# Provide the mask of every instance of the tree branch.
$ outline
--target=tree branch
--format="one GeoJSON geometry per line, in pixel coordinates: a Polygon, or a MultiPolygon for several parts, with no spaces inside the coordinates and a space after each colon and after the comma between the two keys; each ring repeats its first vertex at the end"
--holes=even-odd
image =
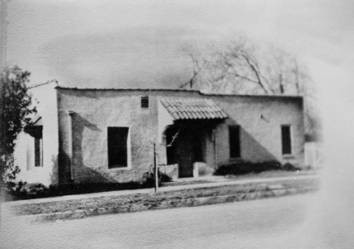
{"type": "Polygon", "coordinates": [[[189,57],[191,58],[192,62],[192,67],[193,69],[191,78],[186,82],[181,84],[179,87],[180,88],[184,88],[189,85],[189,86],[191,89],[195,86],[194,85],[196,82],[197,77],[201,70],[201,68],[200,64],[198,60],[193,54],[194,53],[189,53],[189,57]]]}
{"type": "Polygon", "coordinates": [[[261,78],[260,71],[260,70],[256,62],[252,63],[248,55],[243,52],[241,55],[242,57],[246,62],[250,68],[252,72],[253,72],[257,79],[257,82],[261,88],[266,92],[264,93],[269,93],[269,91],[268,89],[263,82],[261,78]]]}

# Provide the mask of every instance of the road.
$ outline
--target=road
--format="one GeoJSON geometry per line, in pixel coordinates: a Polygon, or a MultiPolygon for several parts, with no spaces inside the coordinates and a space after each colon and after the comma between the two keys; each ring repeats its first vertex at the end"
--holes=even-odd
{"type": "MultiPolygon", "coordinates": [[[[307,226],[306,227],[309,211],[308,205],[313,200],[314,194],[308,194],[285,197],[196,207],[149,211],[136,213],[108,215],[87,218],[85,219],[36,224],[27,224],[19,220],[3,221],[1,237],[1,248],[9,248],[13,249],[20,248],[74,248],[128,248],[137,249],[152,248],[156,249],[163,248],[216,248],[220,249],[225,248],[283,248],[292,249],[307,248],[308,239],[307,226]]],[[[313,248],[324,248],[323,245],[310,246],[313,248]]]]}

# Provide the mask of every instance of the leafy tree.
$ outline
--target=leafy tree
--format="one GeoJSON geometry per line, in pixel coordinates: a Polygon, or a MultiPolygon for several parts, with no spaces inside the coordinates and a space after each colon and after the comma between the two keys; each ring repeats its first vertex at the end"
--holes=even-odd
{"type": "Polygon", "coordinates": [[[17,66],[8,67],[3,70],[0,76],[0,83],[1,89],[0,93],[1,101],[0,114],[1,112],[0,127],[0,181],[3,182],[7,172],[12,179],[18,171],[13,162],[13,155],[16,139],[18,135],[25,126],[30,124],[30,120],[29,115],[36,112],[36,108],[32,106],[32,98],[28,91],[27,83],[29,82],[30,72],[23,70],[17,66]]]}

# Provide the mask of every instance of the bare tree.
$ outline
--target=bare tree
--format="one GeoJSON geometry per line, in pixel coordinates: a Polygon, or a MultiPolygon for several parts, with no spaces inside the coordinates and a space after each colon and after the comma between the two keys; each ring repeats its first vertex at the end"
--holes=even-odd
{"type": "Polygon", "coordinates": [[[200,73],[202,69],[200,63],[200,59],[197,59],[196,55],[191,52],[188,52],[188,56],[190,57],[192,64],[192,74],[190,78],[185,82],[180,85],[180,88],[184,88],[188,87],[191,89],[193,89],[195,84],[197,81],[198,76],[200,73]]]}
{"type": "Polygon", "coordinates": [[[307,132],[313,134],[318,130],[319,124],[316,109],[316,98],[313,83],[305,66],[294,56],[281,49],[269,44],[262,44],[257,46],[247,38],[241,37],[226,44],[220,45],[216,44],[210,45],[203,49],[197,49],[191,46],[182,50],[187,54],[191,61],[191,75],[188,80],[180,85],[181,88],[199,89],[206,92],[223,93],[256,94],[297,95],[304,96],[305,106],[305,123],[307,132]]]}
{"type": "Polygon", "coordinates": [[[268,46],[265,50],[262,55],[262,67],[265,68],[265,76],[268,80],[273,91],[278,94],[289,94],[304,95],[303,86],[308,83],[309,79],[307,71],[303,66],[300,66],[297,58],[281,49],[272,46],[268,46]]]}
{"type": "Polygon", "coordinates": [[[184,49],[187,51],[192,63],[192,75],[187,81],[179,86],[183,88],[187,87],[197,89],[214,92],[232,91],[236,93],[279,94],[303,94],[303,81],[308,80],[306,72],[300,67],[296,58],[282,50],[269,45],[256,46],[248,39],[242,37],[232,41],[225,46],[219,47],[214,45],[209,47],[203,51],[198,51],[191,49],[184,49]]]}

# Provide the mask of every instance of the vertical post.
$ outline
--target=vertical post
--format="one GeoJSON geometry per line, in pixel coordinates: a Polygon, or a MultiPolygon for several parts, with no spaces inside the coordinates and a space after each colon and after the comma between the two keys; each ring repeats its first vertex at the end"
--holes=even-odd
{"type": "Polygon", "coordinates": [[[155,189],[155,194],[158,190],[158,169],[156,155],[156,144],[154,141],[153,145],[154,161],[154,172],[155,186],[154,191],[155,189]]]}
{"type": "Polygon", "coordinates": [[[70,183],[73,183],[74,179],[74,168],[73,170],[74,162],[74,151],[73,144],[74,140],[73,135],[73,120],[74,112],[72,111],[68,111],[69,119],[68,127],[69,125],[68,134],[68,153],[69,161],[67,166],[69,166],[69,172],[68,172],[70,175],[68,181],[69,179],[70,183]]]}
{"type": "Polygon", "coordinates": [[[217,158],[216,143],[216,133],[215,135],[216,131],[215,128],[213,128],[212,133],[213,149],[213,155],[214,165],[215,169],[217,165],[217,158]]]}

